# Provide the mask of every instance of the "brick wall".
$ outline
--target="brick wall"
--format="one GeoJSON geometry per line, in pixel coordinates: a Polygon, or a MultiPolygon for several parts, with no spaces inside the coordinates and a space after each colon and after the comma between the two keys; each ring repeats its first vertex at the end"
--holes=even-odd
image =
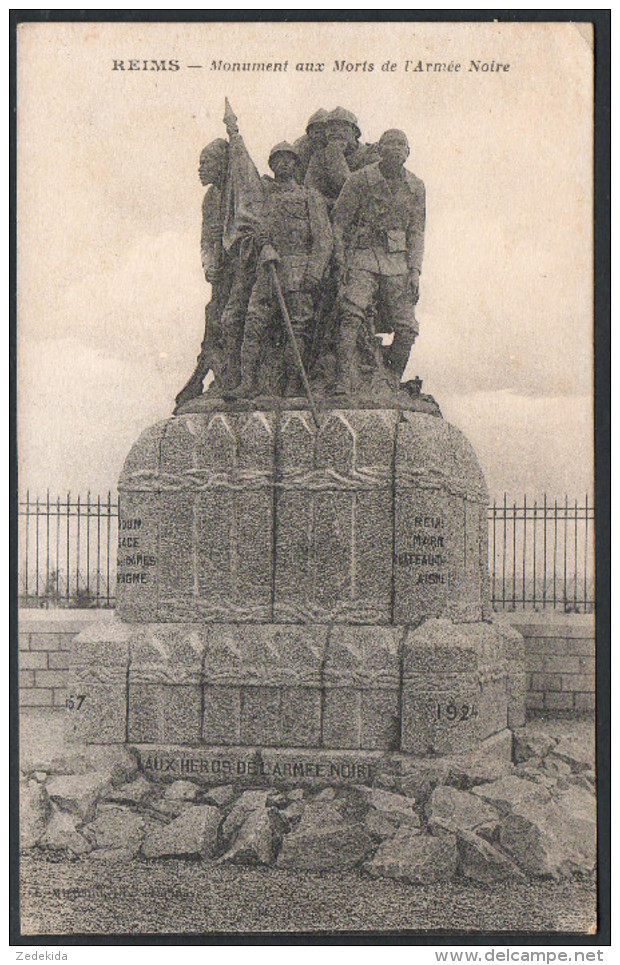
{"type": "MultiPolygon", "coordinates": [[[[525,638],[527,685],[526,706],[531,716],[541,712],[593,713],[595,708],[595,633],[593,616],[524,613],[510,614],[509,621],[525,638]]],[[[66,680],[71,639],[92,620],[113,619],[113,611],[86,611],[77,616],[74,611],[21,611],[19,629],[19,682],[21,707],[64,708],[67,695],[66,680]]]]}
{"type": "Polygon", "coordinates": [[[89,611],[76,617],[75,611],[26,611],[19,612],[19,691],[20,707],[59,708],[66,707],[67,687],[67,673],[69,665],[69,654],[72,638],[93,620],[102,618],[102,611],[89,611]]]}
{"type": "Polygon", "coordinates": [[[545,711],[551,713],[558,712],[595,713],[595,628],[593,615],[557,617],[525,613],[520,615],[510,614],[510,621],[525,638],[527,685],[526,706],[530,715],[545,711]]]}

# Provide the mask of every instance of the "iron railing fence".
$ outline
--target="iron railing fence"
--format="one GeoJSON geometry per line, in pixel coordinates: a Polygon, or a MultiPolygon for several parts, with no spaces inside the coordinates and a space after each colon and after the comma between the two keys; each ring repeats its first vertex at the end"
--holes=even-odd
{"type": "Polygon", "coordinates": [[[595,519],[594,508],[586,495],[582,503],[568,498],[551,500],[545,495],[542,501],[531,501],[524,495],[522,504],[509,503],[505,494],[502,503],[495,502],[488,508],[489,530],[489,559],[492,603],[497,610],[529,609],[534,610],[551,609],[577,613],[593,612],[595,607],[594,526],[595,519]]]}
{"type": "Polygon", "coordinates": [[[65,607],[72,608],[113,607],[115,602],[116,568],[120,498],[109,491],[106,496],[71,495],[51,497],[49,491],[45,498],[33,497],[28,490],[25,499],[19,499],[19,605],[25,607],[65,607]]]}
{"type": "MultiPolygon", "coordinates": [[[[489,535],[489,560],[492,603],[497,610],[552,609],[567,612],[593,612],[595,604],[594,567],[594,507],[586,497],[582,502],[569,498],[531,501],[524,495],[522,503],[510,502],[505,497],[488,507],[489,535]]],[[[109,608],[115,605],[116,561],[120,499],[116,494],[76,496],[34,497],[29,492],[19,502],[19,604],[25,607],[109,608]]]]}

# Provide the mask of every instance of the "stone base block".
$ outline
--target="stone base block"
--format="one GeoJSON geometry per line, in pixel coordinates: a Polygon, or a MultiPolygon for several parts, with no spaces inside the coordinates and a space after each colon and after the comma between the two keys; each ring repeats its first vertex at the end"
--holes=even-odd
{"type": "Polygon", "coordinates": [[[282,625],[239,625],[221,624],[206,627],[206,649],[203,670],[204,703],[203,716],[203,740],[206,744],[315,747],[320,745],[321,727],[321,673],[328,632],[327,627],[282,625]]]}
{"type": "Polygon", "coordinates": [[[205,624],[123,624],[117,620],[92,625],[76,638],[72,657],[70,729],[76,739],[91,743],[175,744],[199,747],[322,748],[337,751],[402,752],[419,756],[455,754],[476,750],[482,740],[506,728],[509,708],[515,706],[515,692],[509,689],[509,681],[516,678],[516,657],[507,651],[503,634],[492,624],[454,624],[447,620],[430,619],[414,630],[409,627],[205,624]]]}
{"type": "Polygon", "coordinates": [[[476,748],[480,741],[507,727],[507,664],[502,652],[500,635],[493,625],[484,623],[454,624],[444,619],[431,619],[407,634],[403,649],[402,705],[401,716],[401,750],[418,755],[459,754],[476,748]]]}
{"type": "Polygon", "coordinates": [[[86,743],[103,744],[124,743],[127,738],[127,683],[129,664],[129,643],[131,628],[117,620],[91,624],[74,638],[70,659],[68,682],[68,718],[66,731],[68,739],[86,743]]]}
{"type": "Polygon", "coordinates": [[[328,640],[322,677],[324,692],[323,699],[322,746],[329,748],[362,748],[372,750],[393,750],[398,748],[399,737],[400,687],[400,646],[403,636],[403,629],[371,626],[349,627],[333,627],[328,640]]]}

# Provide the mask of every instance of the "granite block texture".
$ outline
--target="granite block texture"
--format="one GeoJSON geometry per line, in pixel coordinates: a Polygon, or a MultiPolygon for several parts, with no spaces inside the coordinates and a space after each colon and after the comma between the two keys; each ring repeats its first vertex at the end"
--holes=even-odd
{"type": "Polygon", "coordinates": [[[451,754],[471,750],[481,740],[505,729],[508,717],[507,664],[501,649],[501,635],[493,625],[481,622],[472,624],[454,623],[446,619],[429,619],[407,634],[403,647],[403,664],[401,718],[401,750],[419,754],[451,754]]]}
{"type": "Polygon", "coordinates": [[[223,409],[176,416],[144,433],[129,454],[119,484],[121,503],[117,607],[120,617],[137,622],[292,623],[401,626],[439,615],[470,622],[488,617],[486,487],[473,450],[461,432],[442,419],[422,413],[385,409],[322,410],[317,427],[307,410],[230,411],[223,409]]]}
{"type": "Polygon", "coordinates": [[[400,646],[403,636],[402,628],[374,627],[344,627],[334,626],[329,635],[323,671],[323,721],[322,746],[333,748],[396,749],[399,738],[400,672],[400,646]]]}

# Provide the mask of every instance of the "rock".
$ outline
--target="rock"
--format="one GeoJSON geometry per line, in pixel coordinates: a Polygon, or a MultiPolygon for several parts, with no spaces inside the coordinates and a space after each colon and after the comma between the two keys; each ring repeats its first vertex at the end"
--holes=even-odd
{"type": "Polygon", "coordinates": [[[370,808],[365,816],[365,827],[369,834],[378,840],[382,840],[392,835],[401,827],[412,829],[420,828],[420,820],[414,809],[415,799],[377,788],[366,789],[367,802],[370,808]]]}
{"type": "Polygon", "coordinates": [[[47,762],[43,761],[36,761],[28,766],[30,770],[44,772],[49,775],[85,775],[94,771],[108,771],[112,786],[118,786],[127,782],[134,778],[138,772],[138,761],[136,752],[123,745],[82,745],[77,749],[64,755],[59,756],[47,762]]]}
{"type": "Polygon", "coordinates": [[[198,805],[186,808],[180,816],[165,826],[148,831],[142,843],[141,853],[148,858],[156,858],[170,856],[194,856],[199,855],[212,857],[216,851],[218,828],[221,818],[218,808],[207,805],[198,805]]]}
{"type": "Polygon", "coordinates": [[[491,835],[499,822],[499,815],[496,809],[474,794],[449,787],[440,786],[434,790],[426,807],[426,814],[429,822],[429,826],[433,833],[454,832],[458,830],[472,831],[484,827],[491,835]]]}
{"type": "Polygon", "coordinates": [[[234,786],[230,785],[223,785],[217,787],[209,788],[206,793],[205,797],[207,802],[216,806],[222,807],[232,801],[236,793],[234,786]]]}
{"type": "Polygon", "coordinates": [[[583,772],[579,773],[573,774],[567,779],[567,783],[570,784],[581,787],[590,793],[594,793],[595,785],[591,778],[583,772]]]}
{"type": "Polygon", "coordinates": [[[223,862],[245,865],[263,864],[268,865],[273,862],[282,837],[283,824],[275,809],[257,808],[250,812],[236,834],[230,848],[219,860],[223,862]]]}
{"type": "Polygon", "coordinates": [[[332,805],[313,802],[306,806],[298,826],[284,837],[278,860],[278,867],[315,871],[328,870],[340,870],[352,867],[365,858],[371,851],[374,845],[362,822],[346,822],[340,811],[332,805]]]}
{"type": "Polygon", "coordinates": [[[158,800],[148,801],[144,806],[152,816],[157,819],[166,821],[177,817],[183,812],[185,802],[177,801],[168,801],[163,798],[158,800]]]}
{"type": "Polygon", "coordinates": [[[178,780],[167,786],[164,794],[164,798],[169,801],[191,801],[195,800],[199,793],[200,789],[198,785],[189,781],[182,780],[178,780]]]}
{"type": "Polygon", "coordinates": [[[222,833],[225,838],[231,840],[238,831],[249,815],[253,810],[265,808],[267,799],[270,793],[268,790],[249,790],[242,793],[233,806],[222,826],[222,833]]]}
{"type": "Polygon", "coordinates": [[[513,774],[517,777],[546,785],[554,786],[555,782],[543,768],[543,759],[536,757],[532,757],[525,762],[515,765],[513,774]]]}
{"type": "Polygon", "coordinates": [[[51,808],[47,793],[40,783],[30,781],[20,786],[20,810],[19,814],[20,848],[25,850],[32,848],[37,844],[44,833],[51,813],[51,808]]]}
{"type": "Polygon", "coordinates": [[[493,757],[479,757],[470,759],[463,758],[453,759],[450,766],[449,784],[463,790],[468,790],[481,784],[492,782],[513,773],[514,767],[511,761],[493,757]]]}
{"type": "Polygon", "coordinates": [[[493,884],[498,882],[524,879],[525,875],[514,862],[485,839],[468,830],[458,830],[457,835],[458,871],[463,876],[481,884],[493,884]]]}
{"type": "Polygon", "coordinates": [[[572,786],[556,795],[553,800],[542,802],[530,799],[515,803],[510,814],[505,816],[499,828],[499,841],[503,849],[510,854],[521,868],[531,874],[542,876],[566,876],[572,873],[592,871],[596,865],[596,803],[593,795],[581,788],[572,786]]]}
{"type": "Polygon", "coordinates": [[[412,759],[403,763],[403,776],[400,783],[404,795],[411,797],[422,803],[428,800],[432,792],[436,786],[449,784],[451,775],[451,764],[448,758],[432,761],[418,761],[412,759]]]}
{"type": "Polygon", "coordinates": [[[399,828],[405,827],[413,833],[419,832],[419,819],[417,815],[413,813],[412,819],[408,817],[401,817],[394,813],[378,811],[371,809],[367,814],[365,820],[365,827],[368,833],[374,838],[381,841],[394,835],[399,828]]]}
{"type": "Polygon", "coordinates": [[[337,795],[336,789],[332,787],[329,787],[324,789],[315,796],[314,801],[319,802],[332,802],[336,799],[337,795]]]}
{"type": "Polygon", "coordinates": [[[289,827],[293,827],[298,824],[305,809],[305,803],[300,800],[294,800],[286,808],[282,809],[280,813],[287,823],[289,827]]]}
{"type": "Polygon", "coordinates": [[[554,754],[570,765],[572,769],[579,772],[595,768],[595,736],[594,727],[590,724],[582,725],[572,734],[563,736],[552,750],[554,754]]]}
{"type": "Polygon", "coordinates": [[[417,834],[408,830],[399,830],[393,837],[384,841],[379,847],[374,857],[362,866],[373,877],[385,877],[414,884],[423,884],[448,880],[455,875],[457,863],[456,839],[454,835],[447,834],[436,837],[428,835],[417,834]]]}
{"type": "Polygon", "coordinates": [[[66,811],[79,815],[84,822],[89,821],[94,817],[96,804],[98,800],[110,790],[111,775],[109,771],[96,771],[88,773],[55,777],[48,782],[46,789],[50,800],[66,811]]]}
{"type": "Polygon", "coordinates": [[[103,800],[123,804],[141,804],[153,791],[153,786],[143,775],[139,775],[134,781],[122,785],[117,788],[113,788],[101,799],[103,800]]]}
{"type": "Polygon", "coordinates": [[[146,825],[144,818],[127,808],[111,806],[99,806],[96,819],[88,827],[88,831],[93,834],[98,848],[105,849],[124,849],[133,856],[139,851],[146,825]]]}
{"type": "Polygon", "coordinates": [[[557,742],[556,738],[547,733],[541,732],[532,725],[526,725],[525,727],[516,729],[513,733],[513,757],[516,764],[523,763],[534,757],[542,758],[553,749],[557,742]]]}
{"type": "Polygon", "coordinates": [[[39,840],[39,845],[45,849],[67,851],[75,855],[86,854],[92,850],[93,845],[78,829],[79,819],[77,815],[54,808],[45,832],[39,840]]]}
{"type": "MultiPolygon", "coordinates": [[[[410,796],[406,796],[377,788],[372,788],[368,797],[368,803],[370,807],[377,811],[406,818],[418,818],[414,810],[415,798],[410,796]]],[[[414,823],[419,824],[419,819],[414,823]]]]}
{"type": "Polygon", "coordinates": [[[516,805],[520,805],[529,800],[534,804],[546,804],[550,799],[549,791],[540,785],[533,782],[511,775],[497,781],[472,788],[470,793],[476,795],[494,806],[503,815],[510,813],[516,805]]]}
{"type": "Polygon", "coordinates": [[[552,752],[542,760],[541,765],[544,772],[553,779],[568,778],[572,777],[572,768],[565,760],[552,752]]]}

